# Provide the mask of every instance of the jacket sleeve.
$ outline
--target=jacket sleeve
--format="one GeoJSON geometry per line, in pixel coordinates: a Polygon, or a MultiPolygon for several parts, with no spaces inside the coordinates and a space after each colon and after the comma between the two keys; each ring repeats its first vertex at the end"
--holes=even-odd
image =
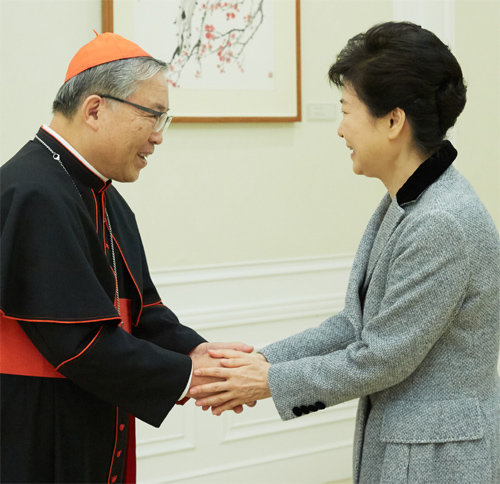
{"type": "MultiPolygon", "coordinates": [[[[303,356],[305,352],[299,351],[300,359],[271,364],[268,378],[273,399],[280,415],[284,420],[296,417],[292,409],[297,406],[313,404],[319,400],[329,406],[380,391],[403,381],[416,369],[451,324],[462,303],[468,282],[469,266],[465,236],[457,221],[445,212],[434,212],[409,222],[397,241],[390,259],[387,276],[383,281],[372,280],[371,284],[385,284],[385,289],[377,314],[369,320],[364,320],[362,334],[345,348],[320,355],[303,356]]],[[[324,348],[326,343],[319,341],[327,335],[324,327],[309,331],[308,340],[317,337],[319,346],[324,348]]]]}
{"type": "Polygon", "coordinates": [[[114,324],[81,323],[71,324],[20,322],[22,328],[39,351],[56,369],[73,383],[113,405],[117,405],[149,424],[159,426],[176,402],[184,390],[191,373],[191,359],[187,356],[164,348],[131,335],[114,324]]]}
{"type": "Polygon", "coordinates": [[[275,343],[271,343],[258,351],[264,355],[271,364],[282,362],[301,359],[307,357],[325,355],[338,350],[344,349],[355,340],[355,329],[344,310],[327,319],[316,328],[310,328],[275,343]]]}

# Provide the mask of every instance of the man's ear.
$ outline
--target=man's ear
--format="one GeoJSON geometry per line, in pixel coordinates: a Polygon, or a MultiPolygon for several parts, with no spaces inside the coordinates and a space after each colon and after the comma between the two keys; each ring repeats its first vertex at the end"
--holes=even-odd
{"type": "Polygon", "coordinates": [[[400,135],[405,127],[406,123],[406,114],[404,110],[400,108],[394,108],[387,116],[387,123],[388,133],[389,139],[394,140],[400,135]]]}
{"type": "Polygon", "coordinates": [[[87,125],[92,129],[97,130],[99,126],[99,122],[102,120],[103,112],[104,99],[97,95],[91,95],[86,98],[81,105],[80,110],[82,117],[83,122],[87,125]]]}

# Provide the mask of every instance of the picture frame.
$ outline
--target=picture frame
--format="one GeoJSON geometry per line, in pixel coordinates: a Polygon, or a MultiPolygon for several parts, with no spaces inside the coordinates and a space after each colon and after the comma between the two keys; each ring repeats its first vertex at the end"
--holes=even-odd
{"type": "MultiPolygon", "coordinates": [[[[174,71],[174,61],[181,65],[181,56],[172,57],[172,30],[176,30],[176,43],[181,38],[179,17],[173,19],[173,7],[178,10],[188,2],[180,0],[102,0],[102,32],[115,32],[137,43],[153,56],[166,61],[173,72],[169,80],[169,91],[170,103],[175,122],[298,122],[302,120],[301,99],[300,20],[300,0],[193,0],[191,4],[201,11],[193,13],[189,36],[198,41],[183,49],[184,59],[188,59],[188,53],[196,52],[197,58],[191,57],[184,65],[184,71],[174,71]],[[245,43],[238,37],[233,45],[243,46],[243,54],[237,59],[230,49],[230,35],[241,34],[243,14],[248,21],[244,23],[245,29],[249,25],[245,43]],[[252,17],[248,9],[250,5],[255,9],[255,5],[263,7],[252,17]],[[203,47],[205,40],[212,51],[203,58],[203,47]],[[218,77],[216,69],[226,69],[224,61],[232,68],[218,77]],[[193,69],[194,62],[203,67],[203,76],[193,69]],[[225,27],[238,20],[238,14],[240,22],[237,28],[225,27]],[[170,45],[164,38],[170,34],[170,45]],[[245,75],[239,75],[235,65],[245,75]],[[205,77],[198,83],[197,77],[205,77]],[[183,80],[177,85],[181,75],[183,80]]],[[[184,21],[187,15],[182,11],[184,21]]],[[[176,55],[181,50],[175,48],[176,55]]]]}

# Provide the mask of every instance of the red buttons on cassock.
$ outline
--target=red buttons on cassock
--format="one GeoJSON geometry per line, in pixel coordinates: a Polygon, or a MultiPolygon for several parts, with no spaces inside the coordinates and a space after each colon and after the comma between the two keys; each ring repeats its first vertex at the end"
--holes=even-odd
{"type": "Polygon", "coordinates": [[[112,477],[111,480],[112,483],[116,482],[116,481],[118,477],[117,475],[116,475],[112,477]]]}
{"type": "Polygon", "coordinates": [[[116,457],[120,457],[122,453],[122,450],[118,450],[116,453],[116,457]]]}
{"type": "Polygon", "coordinates": [[[123,431],[125,427],[125,425],[124,424],[120,424],[119,429],[121,431],[123,431]]]}

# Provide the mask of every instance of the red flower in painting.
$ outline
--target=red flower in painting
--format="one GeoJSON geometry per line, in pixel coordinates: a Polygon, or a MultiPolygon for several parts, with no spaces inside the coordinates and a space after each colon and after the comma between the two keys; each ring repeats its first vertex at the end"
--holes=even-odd
{"type": "MultiPolygon", "coordinates": [[[[244,73],[245,69],[241,63],[243,52],[252,38],[253,34],[260,26],[264,18],[263,5],[267,0],[199,0],[184,0],[178,3],[192,4],[194,9],[188,10],[190,14],[180,26],[183,30],[178,47],[169,66],[175,76],[170,76],[171,85],[179,84],[178,80],[185,66],[194,62],[197,68],[189,71],[198,79],[202,78],[204,73],[202,67],[206,62],[216,68],[220,73],[224,73],[235,70],[244,73]],[[224,23],[224,14],[227,19],[224,23]]],[[[274,76],[271,71],[270,77],[274,76]]]]}
{"type": "Polygon", "coordinates": [[[215,37],[213,33],[211,33],[215,31],[215,27],[213,25],[207,24],[205,26],[205,32],[206,30],[205,37],[208,39],[214,39],[215,37]]]}

